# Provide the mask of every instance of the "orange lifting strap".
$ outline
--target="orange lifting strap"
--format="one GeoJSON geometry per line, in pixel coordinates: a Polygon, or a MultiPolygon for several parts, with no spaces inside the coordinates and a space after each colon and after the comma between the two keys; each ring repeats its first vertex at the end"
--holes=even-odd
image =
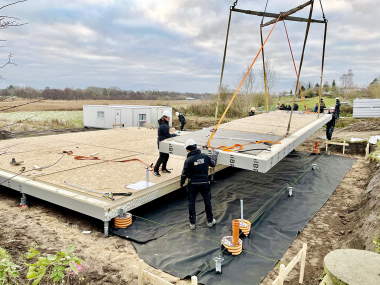
{"type": "Polygon", "coordinates": [[[216,149],[229,152],[237,151],[241,151],[243,150],[245,146],[253,144],[268,144],[270,145],[275,144],[279,144],[282,142],[276,141],[264,140],[261,140],[257,141],[251,142],[244,144],[235,144],[231,146],[220,146],[213,148],[214,147],[209,147],[212,149],[216,149]]]}

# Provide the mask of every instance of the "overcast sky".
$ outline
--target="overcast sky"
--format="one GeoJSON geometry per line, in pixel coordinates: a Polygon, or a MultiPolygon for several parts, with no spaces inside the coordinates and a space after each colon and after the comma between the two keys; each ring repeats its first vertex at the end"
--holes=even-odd
{"type": "MultiPolygon", "coordinates": [[[[25,26],[3,30],[1,38],[6,40],[1,54],[6,62],[7,52],[12,51],[18,66],[8,66],[1,71],[0,87],[14,85],[41,88],[48,86],[52,88],[84,88],[89,86],[112,87],[134,90],[158,90],[205,92],[215,92],[217,88],[227,23],[228,9],[233,1],[228,0],[30,0],[24,3],[2,10],[3,15],[17,16],[27,22],[25,26]]],[[[365,86],[380,74],[380,20],[380,7],[375,0],[323,0],[326,15],[329,20],[325,78],[330,82],[335,78],[339,84],[339,77],[349,69],[353,69],[355,85],[365,86]]],[[[242,74],[259,48],[259,25],[261,18],[234,13],[232,23],[224,83],[231,88],[236,86],[242,74]]],[[[277,91],[294,89],[295,76],[283,26],[279,23],[268,43],[266,53],[270,61],[271,70],[276,74],[273,89],[277,91]]],[[[323,31],[323,24],[314,24],[311,30],[301,82],[317,82],[319,78],[323,31]]],[[[287,23],[295,55],[298,62],[306,23],[287,23]]],[[[307,0],[269,0],[268,12],[283,11],[300,4],[307,0]]],[[[257,10],[264,10],[265,0],[240,0],[237,8],[257,10]]],[[[256,86],[261,89],[260,64],[255,66],[256,86]]],[[[316,0],[314,18],[321,18],[320,3],[316,0]]],[[[297,15],[307,16],[306,10],[297,15]]],[[[4,4],[10,1],[0,1],[4,4]]]]}

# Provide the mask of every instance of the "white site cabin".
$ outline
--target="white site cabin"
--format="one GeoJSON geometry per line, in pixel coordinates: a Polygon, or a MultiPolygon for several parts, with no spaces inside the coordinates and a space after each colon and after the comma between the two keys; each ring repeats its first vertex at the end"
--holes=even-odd
{"type": "MultiPolygon", "coordinates": [[[[158,121],[166,110],[172,114],[172,108],[165,106],[154,106],[132,105],[83,105],[83,119],[84,127],[88,127],[108,129],[119,127],[158,127],[158,121]]],[[[172,117],[169,125],[172,126],[172,117]]]]}
{"type": "Polygon", "coordinates": [[[353,117],[356,118],[380,118],[380,99],[355,99],[353,102],[353,117]]]}

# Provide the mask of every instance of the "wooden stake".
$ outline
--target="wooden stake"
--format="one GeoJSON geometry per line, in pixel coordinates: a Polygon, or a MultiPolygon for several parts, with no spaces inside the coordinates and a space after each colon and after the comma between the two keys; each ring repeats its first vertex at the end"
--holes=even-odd
{"type": "Polygon", "coordinates": [[[300,272],[299,283],[302,284],[303,284],[304,275],[306,262],[307,245],[306,243],[303,243],[301,259],[300,264],[301,262],[300,268],[300,272]]]}
{"type": "Polygon", "coordinates": [[[344,139],[343,144],[343,154],[345,154],[345,151],[346,143],[344,139]]]}
{"type": "Polygon", "coordinates": [[[198,281],[197,276],[192,276],[191,279],[191,285],[198,285],[198,281]]]}
{"type": "Polygon", "coordinates": [[[279,285],[283,285],[284,281],[286,277],[285,272],[285,265],[283,264],[281,264],[279,270],[278,282],[276,283],[279,285]]]}
{"type": "Polygon", "coordinates": [[[145,265],[143,261],[141,260],[140,259],[139,265],[138,280],[138,285],[143,285],[144,281],[143,278],[144,280],[144,273],[145,265]]]}

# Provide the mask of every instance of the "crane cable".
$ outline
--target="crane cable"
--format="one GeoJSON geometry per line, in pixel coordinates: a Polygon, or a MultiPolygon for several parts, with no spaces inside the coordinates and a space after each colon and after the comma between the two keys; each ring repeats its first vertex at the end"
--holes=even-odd
{"type": "Polygon", "coordinates": [[[232,10],[237,6],[238,2],[238,0],[235,0],[231,6],[230,5],[229,14],[228,23],[227,27],[225,43],[221,70],[219,82],[218,93],[216,104],[215,113],[215,123],[217,123],[217,121],[219,110],[219,105],[220,97],[222,90],[222,86],[223,81],[224,73],[228,44],[230,28],[232,15],[232,10]]]}
{"type": "MultiPolygon", "coordinates": [[[[314,1],[315,0],[311,1],[309,14],[305,34],[303,45],[300,62],[297,76],[296,87],[296,94],[299,92],[300,78],[304,57],[306,46],[306,44],[309,33],[313,11],[314,5],[314,1]]],[[[288,124],[285,136],[288,136],[290,131],[290,127],[292,119],[293,113],[293,108],[291,108],[288,124]]],[[[296,100],[293,100],[293,104],[294,106],[294,101],[296,100]]]]}
{"type": "MultiPolygon", "coordinates": [[[[267,75],[266,70],[265,61],[265,57],[264,48],[262,51],[262,58],[263,70],[264,84],[265,102],[266,108],[266,112],[270,111],[269,110],[269,91],[267,75]]],[[[263,45],[263,24],[268,5],[269,0],[266,0],[266,3],[260,26],[260,33],[261,45],[263,45]]]]}
{"type": "MultiPolygon", "coordinates": [[[[296,64],[292,47],[290,39],[287,28],[285,20],[283,22],[285,32],[287,39],[290,52],[294,68],[296,76],[297,78],[298,74],[298,70],[296,64]]],[[[302,102],[304,106],[304,110],[306,111],[306,105],[304,101],[304,97],[302,95],[301,97],[301,102],[302,102]]],[[[300,91],[301,93],[302,91],[299,87],[301,86],[298,86],[298,87],[300,91]]],[[[296,92],[294,92],[294,96],[296,97],[296,92]]]]}
{"type": "Polygon", "coordinates": [[[291,44],[291,43],[288,33],[287,27],[284,19],[283,23],[285,31],[286,36],[287,38],[288,44],[290,51],[291,55],[294,68],[296,76],[298,75],[298,72],[294,56],[293,51],[291,44]]]}
{"type": "Polygon", "coordinates": [[[322,1],[320,0],[319,1],[323,17],[325,23],[324,36],[323,44],[322,57],[321,69],[320,82],[319,91],[318,110],[318,118],[320,114],[322,95],[322,87],[324,71],[325,54],[326,44],[327,32],[327,28],[328,22],[325,16],[324,10],[323,8],[322,1]]]}
{"type": "Polygon", "coordinates": [[[259,49],[257,53],[253,59],[252,62],[249,67],[240,81],[238,86],[235,90],[227,106],[218,122],[215,127],[212,131],[207,143],[207,147],[210,147],[213,139],[215,135],[226,115],[232,104],[236,98],[240,91],[244,83],[252,69],[258,58],[264,47],[268,41],[272,33],[278,22],[281,18],[282,17],[282,13],[280,13],[280,14],[275,23],[274,23],[265,40],[259,49]]]}

